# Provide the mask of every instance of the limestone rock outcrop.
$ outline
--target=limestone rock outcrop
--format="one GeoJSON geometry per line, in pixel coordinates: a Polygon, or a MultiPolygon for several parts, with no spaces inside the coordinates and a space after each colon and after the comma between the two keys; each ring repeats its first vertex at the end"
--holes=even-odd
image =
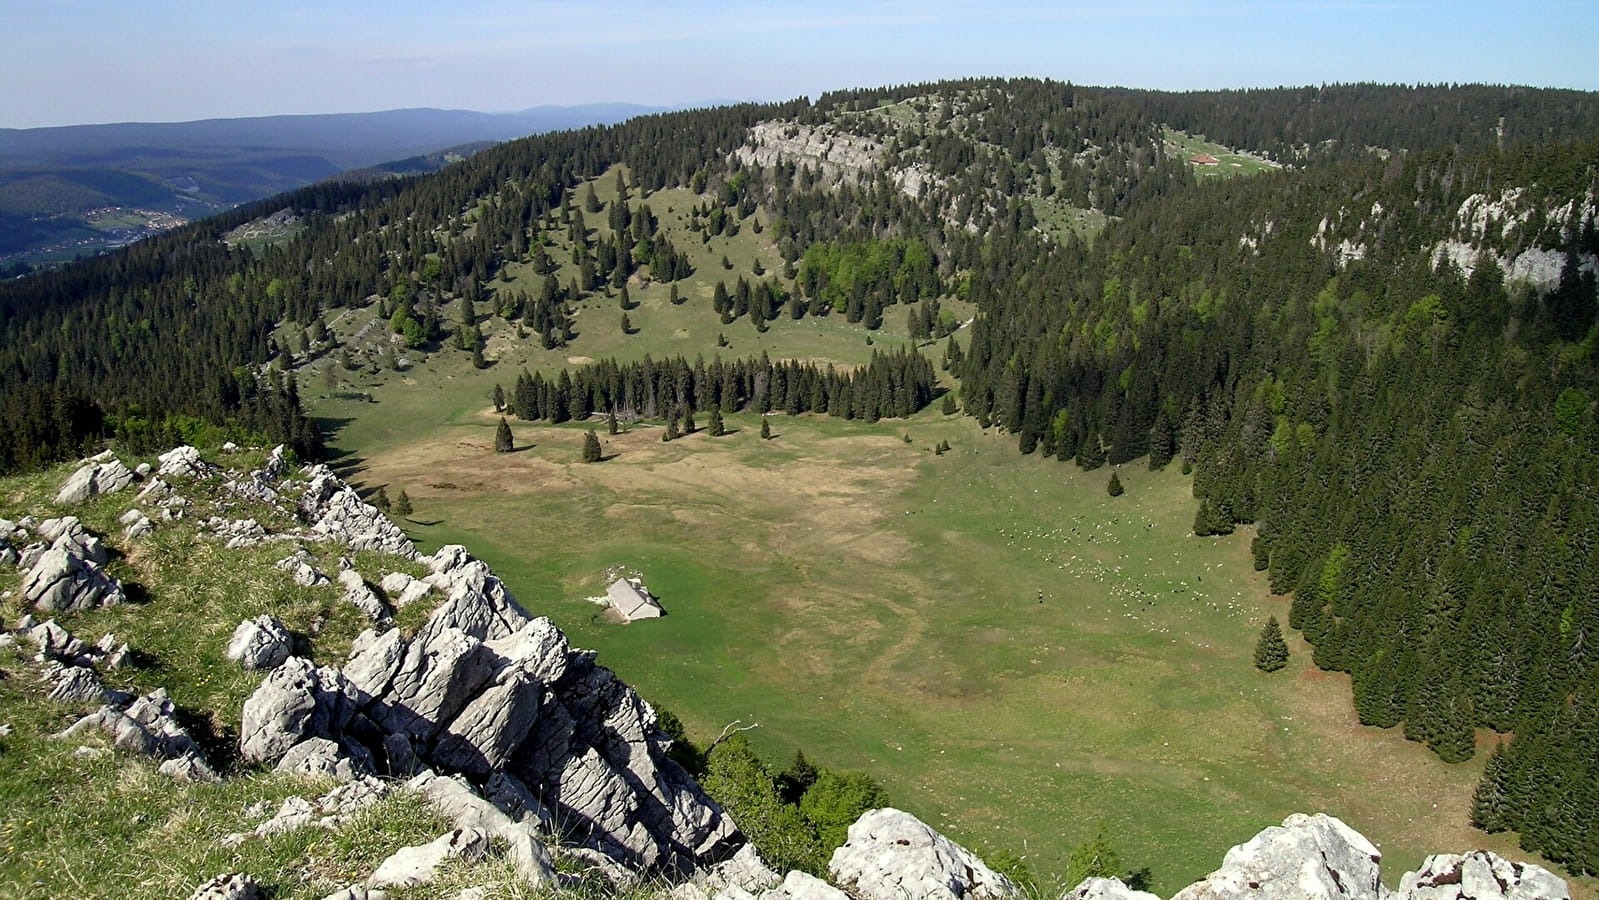
{"type": "MultiPolygon", "coordinates": [[[[767,890],[758,895],[758,900],[852,900],[851,896],[820,879],[800,871],[790,871],[776,888],[767,890]]],[[[914,894],[899,894],[900,898],[919,896],[914,894]]]]}
{"type": "Polygon", "coordinates": [[[424,845],[403,848],[384,860],[368,880],[368,886],[372,888],[401,888],[430,883],[438,866],[448,859],[461,858],[471,861],[481,857],[487,849],[489,840],[486,833],[477,829],[457,829],[424,845]]]}
{"type": "Polygon", "coordinates": [[[890,808],[870,810],[848,829],[846,843],[834,852],[828,868],[834,880],[862,900],[896,900],[906,896],[939,900],[993,900],[1020,897],[1020,891],[1007,877],[995,872],[974,854],[934,830],[909,813],[890,808]]]}
{"type": "Polygon", "coordinates": [[[253,879],[242,873],[226,873],[215,877],[197,887],[188,900],[262,900],[263,896],[259,887],[253,879]]]}
{"type": "Polygon", "coordinates": [[[412,559],[419,558],[420,554],[401,529],[375,507],[362,501],[356,491],[347,485],[323,464],[307,469],[310,481],[299,501],[299,514],[315,533],[340,542],[357,551],[377,551],[412,559]]]}
{"type": "Polygon", "coordinates": [[[109,557],[99,539],[85,531],[74,516],[61,520],[48,520],[40,525],[40,533],[53,541],[49,548],[33,558],[21,584],[22,594],[33,607],[48,612],[78,611],[125,602],[126,598],[120,583],[100,569],[109,557]]]}
{"type": "Polygon", "coordinates": [[[263,615],[254,619],[241,622],[234,632],[229,642],[226,653],[228,659],[238,662],[246,669],[271,669],[283,663],[292,652],[293,638],[285,625],[273,616],[263,615]]]}
{"type": "Polygon", "coordinates": [[[159,768],[162,773],[179,780],[214,782],[220,779],[205,761],[198,745],[176,719],[174,705],[165,690],[160,689],[136,699],[124,709],[109,704],[80,719],[55,737],[59,739],[71,739],[95,729],[109,733],[114,745],[119,749],[163,760],[159,768]]]}
{"type": "Polygon", "coordinates": [[[1418,871],[1405,873],[1396,892],[1391,895],[1390,900],[1569,900],[1569,889],[1563,880],[1539,866],[1514,862],[1485,851],[1476,851],[1466,854],[1444,854],[1428,856],[1418,871]]]}
{"type": "Polygon", "coordinates": [[[90,461],[74,472],[60,488],[55,501],[59,505],[69,505],[83,502],[94,496],[116,492],[125,489],[135,481],[134,473],[118,460],[108,454],[101,454],[106,458],[90,461]]]}
{"type": "Polygon", "coordinates": [[[640,870],[685,873],[729,857],[744,841],[734,825],[665,752],[670,740],[657,728],[654,710],[608,670],[595,665],[593,653],[570,649],[563,634],[546,619],[529,617],[489,568],[458,547],[446,547],[428,561],[430,583],[447,596],[413,638],[394,630],[361,634],[344,669],[320,668],[294,656],[273,671],[245,705],[240,749],[246,760],[275,763],[302,741],[319,738],[335,743],[358,771],[407,774],[419,765],[467,778],[473,791],[539,822],[560,822],[566,837],[640,870]]]}
{"type": "Polygon", "coordinates": [[[1253,900],[1377,900],[1380,892],[1379,870],[1380,852],[1363,836],[1336,818],[1324,815],[1293,814],[1280,826],[1268,827],[1251,840],[1228,851],[1222,867],[1203,880],[1180,891],[1172,900],[1227,900],[1232,897],[1253,900]]]}
{"type": "Polygon", "coordinates": [[[191,479],[208,477],[217,471],[215,467],[203,461],[198,450],[191,446],[183,445],[160,455],[158,461],[157,475],[163,478],[187,478],[191,479]]]}
{"type": "Polygon", "coordinates": [[[1092,877],[1085,880],[1080,884],[1062,895],[1062,900],[1160,900],[1157,896],[1151,893],[1133,889],[1117,878],[1092,877]]]}

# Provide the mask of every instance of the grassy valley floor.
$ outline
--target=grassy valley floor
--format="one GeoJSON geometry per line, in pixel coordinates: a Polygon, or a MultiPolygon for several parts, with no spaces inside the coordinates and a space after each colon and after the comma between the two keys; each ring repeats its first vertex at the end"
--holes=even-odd
{"type": "Polygon", "coordinates": [[[1287,599],[1271,597],[1249,563],[1248,533],[1217,540],[1190,536],[1195,500],[1176,466],[1151,474],[1140,464],[1121,468],[1126,495],[1107,496],[1108,469],[1085,473],[1056,461],[1016,455],[1013,440],[929,409],[910,422],[771,417],[774,439],[762,442],[756,415],[728,416],[729,435],[661,442],[661,427],[640,426],[605,439],[605,463],[580,464],[583,426],[515,426],[517,453],[493,454],[493,409],[467,404],[442,417],[421,386],[382,395],[383,416],[350,424],[348,436],[408,420],[407,440],[344,445],[361,457],[358,479],[413,498],[410,532],[426,549],[459,541],[492,564],[531,612],[548,616],[651,699],[676,713],[704,740],[730,722],[757,723],[753,744],[781,767],[798,747],[827,767],[866,769],[886,784],[898,803],[972,846],[1021,853],[1045,879],[1064,873],[1070,848],[1103,828],[1131,865],[1152,867],[1156,891],[1170,892],[1213,870],[1223,850],[1297,810],[1335,813],[1380,844],[1392,879],[1430,853],[1485,847],[1524,858],[1509,839],[1470,829],[1466,813],[1482,760],[1452,767],[1399,735],[1358,725],[1344,677],[1315,670],[1296,635],[1289,669],[1264,676],[1251,665],[1252,645],[1267,614],[1286,620],[1287,599]],[[626,626],[608,624],[590,601],[619,568],[639,571],[670,613],[665,619],[626,626]]]}

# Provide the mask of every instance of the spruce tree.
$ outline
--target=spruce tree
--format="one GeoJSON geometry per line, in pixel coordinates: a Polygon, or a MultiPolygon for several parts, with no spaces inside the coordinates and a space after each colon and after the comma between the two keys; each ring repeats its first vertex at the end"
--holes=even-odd
{"type": "Polygon", "coordinates": [[[386,486],[379,486],[372,499],[372,505],[385,512],[389,511],[391,507],[390,501],[387,495],[386,486]]]}
{"type": "Polygon", "coordinates": [[[1262,630],[1254,652],[1254,665],[1263,672],[1273,672],[1281,669],[1288,663],[1289,651],[1275,616],[1271,616],[1262,630]]]}
{"type": "Polygon", "coordinates": [[[495,438],[495,452],[511,452],[514,448],[514,438],[510,427],[506,419],[502,416],[499,421],[495,438]]]}
{"type": "Polygon", "coordinates": [[[607,423],[608,433],[612,435],[618,434],[619,430],[619,424],[614,409],[609,412],[607,419],[607,423]]]}
{"type": "Polygon", "coordinates": [[[392,509],[393,514],[403,518],[409,516],[413,510],[411,502],[405,490],[401,489],[398,496],[394,501],[392,509]]]}
{"type": "Polygon", "coordinates": [[[686,436],[694,433],[696,429],[696,424],[693,417],[692,407],[684,407],[682,417],[682,434],[686,436]]]}
{"type": "Polygon", "coordinates": [[[624,312],[621,316],[620,324],[622,333],[625,335],[631,335],[634,331],[629,316],[624,312]]]}
{"type": "Polygon", "coordinates": [[[725,434],[725,425],[722,413],[719,406],[712,406],[710,413],[708,428],[709,435],[713,437],[718,437],[725,434]]]}
{"type": "Polygon", "coordinates": [[[1121,496],[1125,491],[1117,473],[1114,469],[1107,484],[1107,491],[1110,497],[1116,497],[1121,496]]]}
{"type": "Polygon", "coordinates": [[[591,463],[601,461],[603,453],[600,441],[595,430],[591,427],[585,434],[582,456],[583,463],[591,463]]]}
{"type": "Polygon", "coordinates": [[[772,436],[769,421],[764,418],[762,420],[760,436],[764,440],[770,439],[772,436]]]}
{"type": "Polygon", "coordinates": [[[941,408],[942,415],[955,415],[958,411],[958,407],[953,393],[946,393],[941,408]]]}
{"type": "Polygon", "coordinates": [[[496,412],[502,412],[505,410],[506,396],[501,386],[496,384],[493,390],[492,398],[496,412]]]}

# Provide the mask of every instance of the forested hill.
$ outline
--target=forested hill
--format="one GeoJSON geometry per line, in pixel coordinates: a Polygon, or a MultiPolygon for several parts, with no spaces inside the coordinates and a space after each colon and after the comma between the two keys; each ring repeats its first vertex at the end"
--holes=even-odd
{"type": "Polygon", "coordinates": [[[328,311],[377,303],[422,348],[443,337],[442,304],[466,300],[456,343],[476,347],[475,304],[516,319],[548,347],[574,339],[563,310],[576,300],[646,275],[667,282],[686,276],[677,241],[733,232],[763,209],[787,266],[717,308],[725,323],[743,315],[836,315],[875,329],[893,304],[943,294],[977,305],[969,339],[944,351],[966,413],[1015,434],[1020,449],[1088,467],[1137,461],[1194,466],[1200,535],[1256,524],[1256,564],[1294,598],[1292,622],[1315,646],[1318,665],[1352,672],[1361,719],[1402,728],[1449,760],[1471,757],[1484,730],[1516,736],[1495,753],[1476,800],[1479,825],[1519,830],[1526,845],[1578,871],[1599,871],[1599,505],[1599,334],[1596,293],[1599,132],[1593,94],[1491,87],[1417,88],[1373,86],[1178,95],[1023,81],[983,80],[841,92],[808,101],[676,113],[512,143],[422,179],[309,189],[137,245],[114,256],[0,286],[0,469],[29,467],[116,439],[162,445],[219,422],[316,453],[317,435],[299,413],[280,325],[287,319],[315,338],[328,311]],[[688,234],[657,234],[643,205],[590,233],[585,181],[619,163],[646,204],[650,191],[687,186],[699,197],[688,234]],[[1285,164],[1246,178],[1197,178],[1172,129],[1285,164]],[[299,237],[256,254],[221,241],[229,228],[288,206],[307,223],[299,237]],[[509,260],[551,270],[537,298],[502,292],[497,275],[509,260]],[[561,247],[580,276],[556,280],[548,247],[561,247]]]}

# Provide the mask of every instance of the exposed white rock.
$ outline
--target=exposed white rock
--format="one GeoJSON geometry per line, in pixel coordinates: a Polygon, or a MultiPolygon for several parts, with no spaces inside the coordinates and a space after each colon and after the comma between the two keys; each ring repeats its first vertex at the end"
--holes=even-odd
{"type": "Polygon", "coordinates": [[[939,900],[962,900],[966,898],[1019,898],[1020,890],[1006,877],[993,871],[974,854],[935,831],[911,814],[890,807],[867,812],[849,828],[847,842],[834,852],[828,869],[834,880],[863,900],[897,900],[906,896],[939,900]]]}
{"type": "Polygon", "coordinates": [[[125,602],[126,598],[120,582],[104,573],[96,563],[70,541],[70,535],[63,535],[51,548],[40,554],[24,576],[21,587],[23,595],[33,607],[47,612],[78,611],[125,602]]]}
{"type": "MultiPolygon", "coordinates": [[[[378,802],[389,794],[391,790],[388,783],[369,776],[358,776],[354,780],[340,785],[315,800],[298,797],[286,798],[270,818],[256,826],[252,831],[229,834],[220,839],[224,847],[237,847],[250,838],[262,838],[307,827],[315,827],[330,830],[340,827],[361,810],[378,802]]],[[[247,811],[247,815],[262,816],[274,811],[268,803],[264,809],[247,811]]]]}
{"type": "Polygon", "coordinates": [[[134,482],[134,473],[128,469],[118,460],[111,458],[107,461],[91,462],[76,470],[61,487],[55,501],[59,506],[80,503],[98,495],[118,492],[134,482]]]}
{"type": "Polygon", "coordinates": [[[279,569],[289,572],[297,585],[312,587],[330,583],[328,576],[313,566],[314,559],[301,548],[296,554],[278,561],[275,565],[279,569]]]}
{"type": "Polygon", "coordinates": [[[427,844],[402,848],[382,862],[366,883],[372,888],[401,888],[430,883],[435,876],[437,867],[448,859],[461,858],[472,861],[481,857],[487,848],[489,839],[486,833],[477,829],[457,829],[427,844]]]}
{"type": "Polygon", "coordinates": [[[285,661],[291,654],[293,641],[292,636],[285,625],[273,616],[264,614],[254,619],[241,622],[234,631],[228,645],[226,653],[228,659],[238,662],[247,669],[271,669],[285,661]]]}
{"type": "Polygon", "coordinates": [[[1429,856],[1418,871],[1404,873],[1398,890],[1390,896],[1390,900],[1569,900],[1570,894],[1566,882],[1547,870],[1535,865],[1512,862],[1487,851],[1475,851],[1464,855],[1444,854],[1429,856]]]}
{"type": "Polygon", "coordinates": [[[156,473],[163,478],[202,478],[213,474],[217,469],[204,461],[195,447],[183,445],[158,456],[159,466],[156,473]]]}
{"type": "Polygon", "coordinates": [[[207,535],[225,541],[227,549],[237,549],[255,546],[273,539],[264,527],[254,519],[231,520],[223,517],[210,517],[202,525],[203,532],[207,535]]]}
{"type": "Polygon", "coordinates": [[[227,873],[215,877],[196,887],[188,900],[260,900],[263,896],[259,888],[252,878],[242,873],[227,873]]]}
{"type": "MultiPolygon", "coordinates": [[[[344,671],[318,670],[295,657],[273,672],[246,704],[241,746],[245,759],[273,762],[312,736],[334,741],[359,769],[366,763],[387,774],[409,774],[423,764],[466,776],[513,809],[528,832],[553,820],[570,836],[639,871],[689,872],[727,857],[743,843],[735,827],[665,752],[669,742],[656,726],[654,711],[610,672],[593,664],[593,653],[573,651],[549,620],[531,619],[489,569],[460,548],[446,548],[429,560],[431,582],[449,594],[415,636],[370,630],[357,637],[344,671]]],[[[482,825],[503,830],[503,820],[482,825]]]]}
{"type": "Polygon", "coordinates": [[[64,703],[83,703],[98,702],[102,700],[103,690],[98,676],[88,666],[62,666],[54,676],[54,683],[47,697],[53,701],[64,703]]]}
{"type": "Polygon", "coordinates": [[[119,522],[125,525],[124,540],[132,541],[154,531],[154,523],[141,510],[134,508],[129,510],[119,517],[119,522]]]}
{"type": "Polygon", "coordinates": [[[374,507],[361,500],[355,490],[344,483],[325,466],[319,465],[306,469],[310,481],[299,501],[300,515],[316,533],[345,544],[352,550],[372,550],[414,559],[420,555],[401,529],[374,507]]]}
{"type": "Polygon", "coordinates": [[[1223,900],[1227,898],[1249,898],[1253,900],[1377,900],[1380,890],[1379,871],[1380,853],[1365,837],[1332,816],[1293,814],[1279,826],[1267,828],[1247,842],[1228,850],[1221,869],[1176,894],[1172,900],[1223,900]]]}
{"type": "Polygon", "coordinates": [[[1061,900],[1161,900],[1155,894],[1136,890],[1129,887],[1118,878],[1105,878],[1095,877],[1086,879],[1079,885],[1063,894],[1061,900]]]}
{"type": "Polygon", "coordinates": [[[91,730],[100,730],[110,734],[114,747],[163,760],[159,771],[182,780],[214,782],[220,780],[203,759],[199,746],[175,719],[175,707],[164,689],[157,690],[135,700],[123,711],[109,704],[80,719],[54,738],[71,739],[91,730]]]}
{"type": "MultiPolygon", "coordinates": [[[[815,877],[801,871],[791,871],[784,878],[780,885],[775,888],[767,890],[758,895],[759,900],[851,900],[850,895],[815,877]]],[[[906,897],[934,897],[943,895],[896,894],[902,900],[906,897]]]]}
{"type": "Polygon", "coordinates": [[[343,599],[354,606],[375,623],[387,623],[391,618],[390,612],[384,603],[366,583],[359,572],[352,568],[345,568],[338,573],[338,580],[344,590],[343,599]]]}
{"type": "Polygon", "coordinates": [[[391,601],[395,608],[403,608],[425,597],[433,588],[431,584],[402,572],[392,572],[383,577],[379,585],[385,596],[391,601]]]}
{"type": "Polygon", "coordinates": [[[318,777],[330,778],[340,782],[351,782],[359,776],[354,764],[342,751],[337,743],[323,738],[313,737],[295,745],[286,752],[275,767],[276,771],[318,777]]]}
{"type": "Polygon", "coordinates": [[[51,518],[38,523],[37,530],[40,536],[51,542],[51,547],[60,547],[81,556],[99,566],[103,566],[110,560],[110,554],[99,538],[85,528],[76,516],[66,516],[59,518],[51,518]]]}

